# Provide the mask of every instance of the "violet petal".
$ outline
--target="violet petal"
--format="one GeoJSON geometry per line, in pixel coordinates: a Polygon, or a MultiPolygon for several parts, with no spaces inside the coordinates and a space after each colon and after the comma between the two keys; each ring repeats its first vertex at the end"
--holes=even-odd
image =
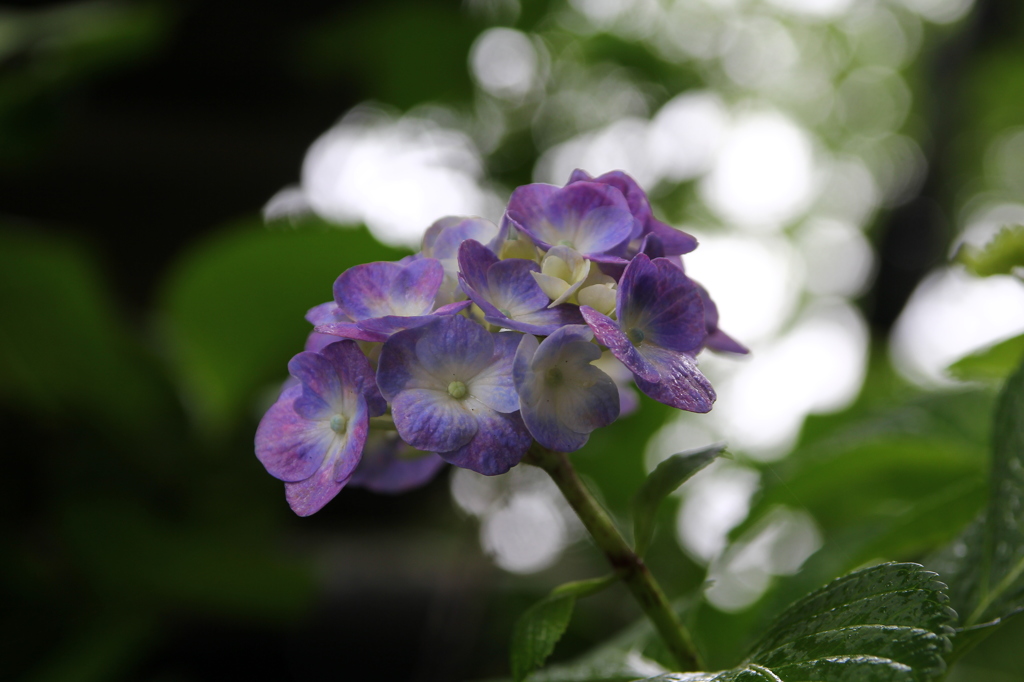
{"type": "Polygon", "coordinates": [[[464,402],[467,408],[473,412],[479,425],[479,429],[471,440],[463,446],[454,450],[437,452],[440,457],[453,465],[469,469],[485,475],[496,475],[504,473],[517,464],[527,452],[533,440],[518,412],[507,414],[499,413],[468,397],[464,402]]]}
{"type": "Polygon", "coordinates": [[[593,330],[598,341],[609,349],[615,357],[634,373],[637,378],[642,378],[648,381],[658,381],[659,377],[658,371],[637,349],[615,321],[595,310],[586,306],[581,306],[581,312],[589,327],[593,330]]]}
{"type": "Polygon", "coordinates": [[[716,394],[710,383],[698,369],[694,360],[685,353],[659,348],[655,346],[645,346],[642,351],[646,359],[657,368],[660,378],[657,382],[646,381],[640,376],[635,377],[638,388],[653,399],[676,408],[688,411],[702,413],[710,411],[716,398],[716,394]]]}

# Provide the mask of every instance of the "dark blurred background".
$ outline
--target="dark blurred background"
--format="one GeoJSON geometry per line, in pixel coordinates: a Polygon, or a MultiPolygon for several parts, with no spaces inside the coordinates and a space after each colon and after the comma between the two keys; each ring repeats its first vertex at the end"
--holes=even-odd
{"type": "MultiPolygon", "coordinates": [[[[4,558],[0,564],[0,654],[4,680],[168,680],[351,678],[449,680],[506,676],[506,644],[517,614],[556,583],[600,574],[601,561],[587,544],[567,544],[557,565],[532,571],[502,570],[479,543],[480,523],[450,494],[449,472],[419,491],[395,498],[347,489],[315,517],[296,519],[252,454],[252,433],[307,331],[302,312],[329,297],[332,278],[355,263],[401,257],[407,247],[381,245],[364,227],[340,230],[308,210],[265,224],[259,210],[282,188],[296,184],[310,144],[355,105],[370,101],[397,116],[427,102],[450,110],[480,149],[480,176],[497,196],[538,176],[537,157],[588,127],[547,134],[541,109],[570,68],[558,60],[569,54],[578,70],[625,74],[655,109],[680,93],[712,87],[730,103],[748,96],[709,65],[718,57],[685,56],[674,61],[601,18],[599,3],[384,0],[377,2],[206,3],[192,2],[5,3],[0,9],[0,423],[5,439],[0,514],[4,558]],[[547,42],[547,84],[518,100],[494,95],[468,65],[470,52],[481,31],[507,25],[547,42]],[[504,125],[494,144],[479,142],[490,110],[504,125]]],[[[845,292],[868,325],[864,387],[838,416],[811,416],[780,472],[754,455],[750,468],[781,478],[800,475],[800,450],[871,414],[871,409],[940,398],[898,377],[886,358],[887,336],[921,278],[946,260],[972,196],[1017,190],[994,188],[985,150],[1024,120],[1024,6],[1014,0],[977,0],[947,22],[918,18],[913,7],[944,6],[922,0],[891,11],[917,28],[920,51],[894,67],[913,96],[912,113],[897,131],[915,142],[921,158],[909,187],[872,206],[859,226],[875,252],[871,276],[858,291],[845,292]]],[[[882,526],[926,494],[895,490],[870,507],[831,517],[804,500],[826,541],[802,576],[780,578],[755,606],[731,612],[702,606],[694,617],[719,644],[710,658],[723,666],[739,655],[749,632],[797,590],[874,557],[921,558],[927,545],[882,545],[858,524],[865,514],[882,526]],[[827,554],[828,548],[859,542],[868,550],[827,554]]],[[[619,513],[644,473],[643,443],[669,418],[659,405],[646,404],[642,413],[616,424],[581,453],[579,464],[619,513]]],[[[569,658],[638,617],[625,594],[614,591],[584,602],[556,658],[569,658]]],[[[706,562],[665,531],[650,560],[675,597],[691,593],[703,582],[706,562]]],[[[987,390],[954,398],[979,409],[961,433],[966,454],[935,476],[939,487],[982,474],[987,390]]],[[[709,223],[693,178],[661,180],[656,196],[670,215],[691,207],[709,223]]],[[[840,32],[842,15],[791,19],[781,2],[766,6],[803,34],[840,32]]],[[[891,452],[863,477],[915,473],[917,463],[895,471],[891,452]]],[[[845,145],[826,116],[816,125],[824,144],[845,145]]],[[[968,489],[959,519],[968,520],[981,501],[968,489]]],[[[802,219],[793,216],[779,234],[789,234],[802,219]]]]}

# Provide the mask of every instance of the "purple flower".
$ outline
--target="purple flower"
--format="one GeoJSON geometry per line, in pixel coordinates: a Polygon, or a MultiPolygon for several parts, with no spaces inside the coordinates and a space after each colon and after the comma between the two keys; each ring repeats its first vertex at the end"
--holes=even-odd
{"type": "Polygon", "coordinates": [[[709,412],[715,399],[714,389],[697,368],[692,356],[699,352],[706,337],[705,315],[699,289],[675,265],[663,258],[650,259],[644,254],[638,254],[626,268],[619,285],[616,302],[616,321],[585,305],[581,310],[584,317],[596,336],[633,373],[639,389],[656,400],[680,409],[696,412],[709,412]]]}
{"type": "Polygon", "coordinates": [[[511,368],[519,338],[519,334],[487,332],[479,325],[461,316],[441,316],[424,326],[394,333],[383,346],[377,373],[377,381],[381,391],[391,404],[394,421],[400,437],[416,449],[437,453],[449,463],[487,475],[502,474],[520,461],[532,440],[519,414],[519,400],[512,381],[511,368]]]}
{"type": "Polygon", "coordinates": [[[377,493],[395,494],[421,487],[434,478],[445,462],[435,454],[418,451],[402,441],[396,433],[390,432],[371,431],[367,440],[362,459],[349,481],[350,487],[362,487],[377,493]]]}
{"type": "MultiPolygon", "coordinates": [[[[376,262],[354,266],[338,277],[334,285],[334,297],[338,313],[352,322],[343,320],[317,325],[316,331],[346,338],[382,342],[395,331],[421,325],[431,321],[435,298],[444,278],[444,268],[436,258],[420,258],[398,263],[376,262]]],[[[455,303],[435,310],[433,314],[452,314],[465,308],[469,303],[455,303]]]]}
{"type": "Polygon", "coordinates": [[[285,481],[286,499],[293,510],[302,517],[319,510],[339,492],[349,480],[360,460],[367,434],[369,417],[384,414],[386,405],[376,386],[369,362],[353,340],[345,340],[330,344],[317,353],[303,351],[289,361],[288,370],[300,383],[286,389],[260,422],[255,439],[256,455],[271,475],[285,481]]]}
{"type": "Polygon", "coordinates": [[[704,287],[695,282],[702,299],[705,312],[705,321],[707,336],[703,346],[715,351],[742,354],[748,354],[750,350],[726,334],[718,327],[719,316],[717,307],[704,287]]]}
{"type": "Polygon", "coordinates": [[[647,195],[634,179],[622,171],[611,171],[593,179],[586,171],[578,169],[571,174],[567,187],[579,182],[604,184],[618,189],[625,198],[631,213],[637,222],[637,228],[631,236],[635,252],[639,240],[649,234],[655,234],[663,241],[667,255],[678,255],[692,252],[697,246],[697,240],[690,235],[655,219],[647,195]]]}
{"type": "MultiPolygon", "coordinates": [[[[449,216],[441,219],[432,224],[423,237],[421,251],[422,257],[439,259],[444,269],[445,277],[437,295],[437,303],[446,304],[464,299],[465,296],[458,283],[458,265],[457,260],[459,247],[464,240],[472,239],[482,243],[496,242],[499,238],[499,229],[492,223],[482,218],[449,216]]],[[[495,245],[491,243],[488,248],[495,251],[495,245]]]]}
{"type": "Polygon", "coordinates": [[[632,237],[639,229],[625,198],[617,188],[594,182],[577,182],[561,188],[545,184],[533,184],[520,187],[513,192],[507,210],[507,217],[517,229],[527,235],[540,247],[548,249],[556,245],[568,246],[590,259],[601,262],[621,262],[621,256],[632,237]]]}
{"type": "Polygon", "coordinates": [[[535,262],[522,259],[499,260],[490,250],[474,240],[466,240],[459,249],[460,281],[465,292],[483,311],[487,321],[496,326],[546,336],[565,324],[581,323],[582,319],[576,306],[564,304],[549,308],[550,299],[532,275],[541,269],[535,262]]]}
{"type": "Polygon", "coordinates": [[[635,383],[632,372],[616,358],[609,350],[605,350],[599,359],[595,360],[592,364],[612,378],[618,388],[620,408],[619,418],[628,416],[636,412],[640,406],[639,396],[634,388],[635,383]]]}
{"type": "Polygon", "coordinates": [[[612,378],[590,363],[601,357],[601,351],[592,341],[595,334],[585,325],[569,325],[559,329],[539,343],[533,335],[524,335],[518,346],[513,367],[513,379],[520,398],[522,418],[536,441],[545,447],[564,452],[577,450],[586,443],[591,432],[612,422],[620,415],[619,390],[612,378]]]}

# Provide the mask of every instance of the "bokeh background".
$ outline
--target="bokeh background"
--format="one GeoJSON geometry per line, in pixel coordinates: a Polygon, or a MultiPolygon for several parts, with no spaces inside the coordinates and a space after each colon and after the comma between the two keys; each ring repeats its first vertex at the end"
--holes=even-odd
{"type": "MultiPolygon", "coordinates": [[[[733,665],[756,630],[796,596],[847,570],[878,559],[925,560],[982,506],[992,386],[955,382],[944,369],[967,352],[1024,331],[1024,289],[1008,278],[972,279],[948,260],[960,243],[982,245],[1002,224],[1024,221],[1024,4],[1011,0],[417,0],[207,3],[155,2],[5,3],[0,9],[0,396],[4,467],[0,482],[0,659],[5,680],[480,679],[507,676],[506,647],[516,615],[558,582],[600,575],[602,562],[543,476],[525,466],[497,479],[449,470],[424,489],[396,498],[347,489],[315,517],[297,520],[252,454],[252,435],[308,331],[304,310],[329,298],[333,279],[349,265],[409,254],[430,222],[449,213],[499,218],[512,187],[534,181],[563,184],[573,168],[628,171],[649,191],[659,216],[701,239],[686,268],[716,297],[725,329],[754,350],[750,358],[701,358],[721,397],[710,416],[679,414],[653,403],[595,436],[573,460],[622,519],[644,474],[671,453],[724,439],[736,456],[695,478],[666,506],[650,563],[688,618],[713,666],[733,665]]],[[[567,660],[639,617],[627,594],[617,589],[582,602],[554,660],[567,660]]],[[[1020,623],[1009,626],[960,663],[950,680],[1024,680],[1020,623]]],[[[637,675],[658,668],[637,651],[637,675]]]]}

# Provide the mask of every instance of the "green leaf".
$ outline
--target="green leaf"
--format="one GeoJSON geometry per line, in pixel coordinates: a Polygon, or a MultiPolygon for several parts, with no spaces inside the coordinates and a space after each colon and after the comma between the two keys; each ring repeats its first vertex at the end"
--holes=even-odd
{"type": "Polygon", "coordinates": [[[977,570],[969,569],[977,579],[976,588],[971,590],[971,610],[967,612],[966,627],[1004,616],[1024,606],[1024,363],[1004,386],[996,408],[993,435],[993,457],[990,484],[990,502],[983,524],[971,534],[964,546],[964,554],[977,570]]]}
{"type": "Polygon", "coordinates": [[[953,377],[961,380],[994,381],[1002,381],[1019,365],[1024,357],[1024,333],[975,352],[963,358],[951,365],[948,369],[949,374],[953,377]]]}
{"type": "Polygon", "coordinates": [[[163,336],[173,366],[197,421],[209,432],[222,432],[247,409],[256,410],[256,392],[287,377],[286,362],[301,349],[311,326],[302,318],[310,307],[331,299],[333,281],[348,267],[369,261],[398,259],[402,252],[378,244],[365,229],[334,229],[314,219],[307,219],[296,228],[268,228],[256,219],[216,235],[202,243],[177,264],[162,290],[163,336]]]}
{"type": "Polygon", "coordinates": [[[600,591],[615,581],[615,575],[600,578],[567,583],[558,587],[548,596],[528,609],[518,620],[514,629],[511,646],[511,665],[513,678],[518,682],[524,679],[548,658],[569,624],[576,599],[600,591]]]}
{"type": "Polygon", "coordinates": [[[958,538],[930,561],[947,579],[951,587],[952,604],[964,617],[963,626],[953,639],[954,650],[950,659],[956,660],[996,629],[1010,616],[1024,609],[1024,479],[1024,363],[1003,386],[995,411],[988,508],[958,538]]]}
{"type": "Polygon", "coordinates": [[[663,500],[687,480],[711,462],[725,451],[725,445],[717,444],[703,449],[675,454],[660,463],[644,482],[636,494],[633,504],[635,552],[642,557],[647,549],[653,536],[657,509],[663,500]]]}
{"type": "Polygon", "coordinates": [[[922,682],[943,675],[947,667],[942,657],[950,648],[949,638],[956,613],[946,605],[945,585],[936,580],[937,575],[916,564],[888,563],[854,572],[836,580],[795,603],[782,614],[754,647],[752,655],[736,669],[714,673],[672,673],[652,678],[650,682],[805,682],[922,682]]]}
{"type": "MultiPolygon", "coordinates": [[[[988,418],[993,404],[992,392],[986,389],[917,397],[896,405],[883,405],[801,445],[784,460],[764,466],[764,488],[755,500],[747,519],[732,533],[735,538],[752,528],[780,504],[808,510],[827,534],[869,522],[883,531],[900,521],[900,517],[944,491],[952,496],[970,480],[981,481],[986,471],[988,418]]],[[[943,543],[976,514],[978,508],[967,495],[951,530],[945,521],[925,531],[943,543]]],[[[919,529],[924,530],[930,523],[927,517],[920,520],[919,529]]],[[[850,568],[879,555],[858,559],[850,568]]],[[[897,560],[909,554],[883,556],[897,560]]],[[[913,551],[929,549],[918,545],[913,551]]]]}
{"type": "Polygon", "coordinates": [[[1005,226],[981,249],[972,248],[966,245],[959,250],[955,258],[966,267],[968,271],[975,275],[983,277],[1000,274],[1012,274],[1015,268],[1024,267],[1024,225],[1005,226]]]}
{"type": "Polygon", "coordinates": [[[646,618],[638,621],[612,639],[570,662],[550,666],[529,676],[529,682],[626,682],[664,672],[665,668],[648,655],[648,650],[661,646],[660,639],[646,618]]]}
{"type": "Polygon", "coordinates": [[[173,404],[171,392],[159,374],[157,364],[149,358],[122,318],[91,254],[70,241],[45,234],[0,230],[0,307],[5,319],[0,331],[0,401],[47,417],[89,421],[142,440],[150,439],[173,404]]]}

